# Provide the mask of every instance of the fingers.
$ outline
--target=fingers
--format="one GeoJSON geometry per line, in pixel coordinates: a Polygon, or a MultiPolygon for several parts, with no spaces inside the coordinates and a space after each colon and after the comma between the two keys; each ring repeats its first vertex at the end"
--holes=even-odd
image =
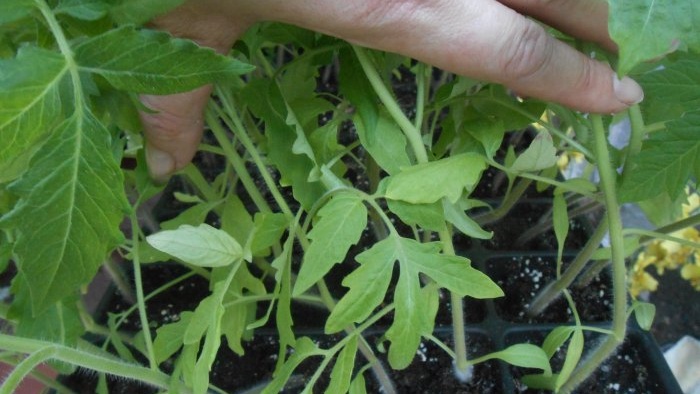
{"type": "MultiPolygon", "coordinates": [[[[275,14],[284,21],[337,36],[368,47],[399,53],[459,74],[503,84],[521,94],[559,103],[586,112],[609,113],[617,112],[642,99],[642,90],[636,83],[628,78],[616,82],[614,72],[609,66],[592,60],[548,35],[542,27],[497,0],[394,1],[350,0],[343,2],[309,0],[304,3],[306,8],[301,12],[288,4],[294,2],[279,2],[275,14]]],[[[557,23],[564,30],[581,33],[604,43],[607,32],[604,16],[607,11],[597,3],[589,8],[579,5],[571,12],[571,4],[591,1],[549,0],[503,0],[503,2],[557,23]],[[577,18],[581,20],[591,19],[597,22],[577,22],[577,18]],[[595,28],[597,32],[586,32],[595,28]]]]}
{"type": "MultiPolygon", "coordinates": [[[[140,111],[146,142],[146,159],[151,177],[157,182],[164,183],[170,175],[186,166],[192,159],[196,152],[203,133],[203,114],[212,90],[210,85],[189,92],[163,96],[145,95],[140,98],[149,111],[140,111]]],[[[175,36],[191,39],[200,44],[214,49],[221,53],[227,53],[235,41],[253,21],[243,14],[232,14],[230,7],[223,7],[221,2],[213,2],[206,0],[198,0],[183,5],[151,22],[151,26],[169,32],[175,36]]]]}

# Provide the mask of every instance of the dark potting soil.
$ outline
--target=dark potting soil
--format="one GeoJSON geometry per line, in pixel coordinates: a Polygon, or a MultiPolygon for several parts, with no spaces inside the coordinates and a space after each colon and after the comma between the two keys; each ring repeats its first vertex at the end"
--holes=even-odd
{"type": "MultiPolygon", "coordinates": [[[[536,256],[514,256],[490,259],[486,263],[486,273],[505,291],[505,296],[494,300],[496,314],[502,319],[510,322],[523,323],[560,323],[573,321],[573,315],[565,299],[560,298],[552,303],[538,316],[531,317],[526,313],[530,303],[541,289],[556,278],[556,257],[536,256]]],[[[610,321],[612,314],[611,284],[607,272],[603,271],[600,275],[596,277],[586,286],[579,288],[575,286],[569,289],[580,317],[583,322],[599,322],[610,321]]]]}
{"type": "MultiPolygon", "coordinates": [[[[634,331],[628,335],[623,343],[610,358],[603,363],[592,375],[573,392],[580,394],[598,393],[605,394],[668,394],[668,388],[662,385],[662,376],[658,376],[658,369],[653,364],[656,360],[650,357],[640,336],[640,332],[634,331]]],[[[512,343],[521,343],[525,341],[541,345],[547,331],[531,331],[529,332],[520,332],[510,336],[507,340],[512,343]]],[[[586,331],[584,335],[584,348],[583,359],[601,341],[602,335],[586,331]]],[[[559,371],[564,363],[567,348],[564,344],[554,355],[551,360],[552,367],[554,372],[559,371]]],[[[514,367],[510,367],[511,374],[518,379],[529,373],[538,373],[538,371],[514,367]]],[[[526,394],[542,394],[551,393],[550,391],[530,389],[521,385],[519,391],[526,394]]]]}

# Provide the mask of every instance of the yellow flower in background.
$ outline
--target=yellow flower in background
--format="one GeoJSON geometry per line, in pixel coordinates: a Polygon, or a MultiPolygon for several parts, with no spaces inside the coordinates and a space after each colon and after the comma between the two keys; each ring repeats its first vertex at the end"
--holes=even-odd
{"type": "MultiPolygon", "coordinates": [[[[654,240],[638,256],[629,276],[629,290],[632,297],[636,298],[643,292],[652,292],[657,290],[658,282],[646,269],[653,266],[659,276],[667,270],[675,270],[681,267],[681,275],[684,279],[689,281],[694,288],[700,291],[700,250],[671,241],[663,240],[654,240]]],[[[700,208],[700,196],[696,193],[691,193],[686,189],[688,196],[687,203],[682,205],[682,219],[688,217],[700,208]]],[[[671,233],[671,236],[694,242],[700,243],[700,231],[691,227],[671,233]]]]}

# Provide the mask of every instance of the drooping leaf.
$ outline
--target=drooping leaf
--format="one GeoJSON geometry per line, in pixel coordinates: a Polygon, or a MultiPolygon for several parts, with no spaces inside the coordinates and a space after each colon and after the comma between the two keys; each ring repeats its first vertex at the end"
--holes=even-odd
{"type": "Polygon", "coordinates": [[[577,328],[573,326],[560,326],[555,328],[548,334],[543,343],[542,348],[547,356],[551,358],[564,343],[570,338],[572,334],[577,328]]]}
{"type": "Polygon", "coordinates": [[[552,374],[551,368],[548,357],[540,347],[530,344],[514,344],[503,350],[489,354],[488,356],[481,359],[481,360],[497,358],[515,366],[530,368],[535,368],[543,370],[546,377],[552,374]]]}
{"type": "Polygon", "coordinates": [[[464,234],[472,238],[481,239],[491,239],[493,235],[493,232],[486,231],[479,226],[477,222],[470,218],[463,210],[459,209],[456,205],[449,202],[443,198],[442,203],[445,219],[453,225],[457,229],[464,234]]]}
{"type": "Polygon", "coordinates": [[[566,382],[578,364],[583,352],[584,342],[584,337],[581,329],[576,329],[572,334],[571,339],[567,348],[566,357],[563,364],[556,381],[556,392],[566,382]]]}
{"type": "Polygon", "coordinates": [[[454,204],[463,193],[466,188],[471,190],[478,181],[481,173],[486,166],[482,156],[475,154],[462,154],[428,163],[420,164],[405,168],[399,173],[390,177],[387,188],[386,197],[390,199],[400,200],[416,204],[431,204],[445,197],[454,204]]]}
{"type": "Polygon", "coordinates": [[[243,63],[232,58],[217,54],[211,49],[200,47],[191,41],[173,38],[165,33],[147,30],[136,30],[132,25],[112,30],[84,41],[75,47],[75,59],[82,70],[101,75],[117,88],[139,93],[156,94],[168,94],[188,91],[208,83],[232,80],[252,70],[252,66],[243,63]]]}
{"type": "Polygon", "coordinates": [[[150,20],[156,16],[165,13],[183,3],[185,0],[123,0],[117,5],[110,8],[110,14],[115,21],[121,25],[133,24],[134,25],[140,25],[150,20]]]}
{"type": "Polygon", "coordinates": [[[626,202],[645,200],[664,193],[673,200],[680,194],[691,176],[700,179],[700,139],[698,139],[698,130],[700,126],[700,111],[687,113],[683,118],[667,122],[667,131],[653,133],[643,143],[641,152],[633,157],[628,165],[632,167],[628,177],[625,177],[620,188],[620,200],[626,202]]]}
{"type": "Polygon", "coordinates": [[[31,295],[33,313],[41,312],[58,300],[74,292],[93,277],[109,251],[123,240],[123,236],[119,230],[119,225],[128,206],[124,193],[122,175],[109,147],[109,133],[86,108],[77,108],[75,113],[63,122],[35,155],[27,172],[9,187],[22,198],[12,211],[0,220],[0,225],[14,227],[17,232],[15,248],[19,270],[26,276],[31,295]]]}
{"type": "Polygon", "coordinates": [[[391,175],[399,173],[402,167],[408,167],[411,163],[406,150],[407,141],[397,124],[390,119],[386,115],[382,114],[373,125],[367,126],[365,121],[361,119],[361,115],[356,116],[355,124],[358,135],[363,146],[381,168],[391,175]]]}
{"type": "Polygon", "coordinates": [[[312,241],[305,255],[293,292],[295,296],[301,294],[323,277],[335,264],[341,262],[345,257],[350,247],[358,241],[367,223],[367,210],[363,202],[357,195],[350,193],[342,193],[335,196],[320,209],[318,213],[319,218],[308,236],[312,241]]]}
{"type": "Polygon", "coordinates": [[[611,37],[619,45],[619,55],[618,74],[625,75],[639,63],[664,55],[679,46],[700,52],[700,3],[692,0],[638,0],[634,1],[618,0],[608,0],[609,6],[609,29],[611,37]]]}
{"type": "Polygon", "coordinates": [[[556,151],[550,134],[546,132],[540,132],[535,138],[527,149],[520,155],[516,159],[511,168],[513,171],[522,172],[536,171],[545,169],[554,166],[557,160],[556,151]]]}
{"type": "Polygon", "coordinates": [[[41,138],[51,131],[60,120],[61,102],[59,95],[59,87],[66,74],[67,68],[64,58],[57,53],[30,46],[20,48],[15,59],[0,60],[0,129],[1,144],[0,149],[0,183],[15,179],[25,170],[31,155],[40,144],[41,138]]]}
{"type": "Polygon", "coordinates": [[[219,267],[226,266],[243,257],[242,247],[235,239],[222,230],[214,228],[207,224],[202,224],[197,227],[184,225],[175,230],[164,230],[146,237],[147,242],[155,248],[181,260],[189,264],[201,267],[219,267]]]}

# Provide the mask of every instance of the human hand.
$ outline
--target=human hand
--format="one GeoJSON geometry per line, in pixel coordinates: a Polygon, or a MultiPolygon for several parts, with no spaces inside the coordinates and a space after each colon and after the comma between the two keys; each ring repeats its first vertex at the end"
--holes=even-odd
{"type": "MultiPolygon", "coordinates": [[[[579,38],[598,43],[611,51],[616,49],[607,32],[607,4],[600,0],[444,0],[438,1],[400,0],[239,0],[222,2],[215,0],[189,0],[185,4],[153,21],[153,26],[170,32],[176,36],[190,39],[223,53],[227,52],[233,44],[253,23],[264,20],[288,23],[338,37],[359,45],[405,55],[455,73],[482,80],[500,83],[520,94],[559,103],[584,112],[615,113],[643,99],[641,87],[629,78],[617,79],[614,72],[608,65],[595,61],[548,35],[542,27],[522,15],[528,15],[579,38]]],[[[205,86],[190,92],[165,96],[142,96],[143,104],[157,112],[141,114],[146,136],[146,155],[151,177],[161,181],[190,162],[195,153],[203,131],[203,112],[212,88],[205,86]]]]}

